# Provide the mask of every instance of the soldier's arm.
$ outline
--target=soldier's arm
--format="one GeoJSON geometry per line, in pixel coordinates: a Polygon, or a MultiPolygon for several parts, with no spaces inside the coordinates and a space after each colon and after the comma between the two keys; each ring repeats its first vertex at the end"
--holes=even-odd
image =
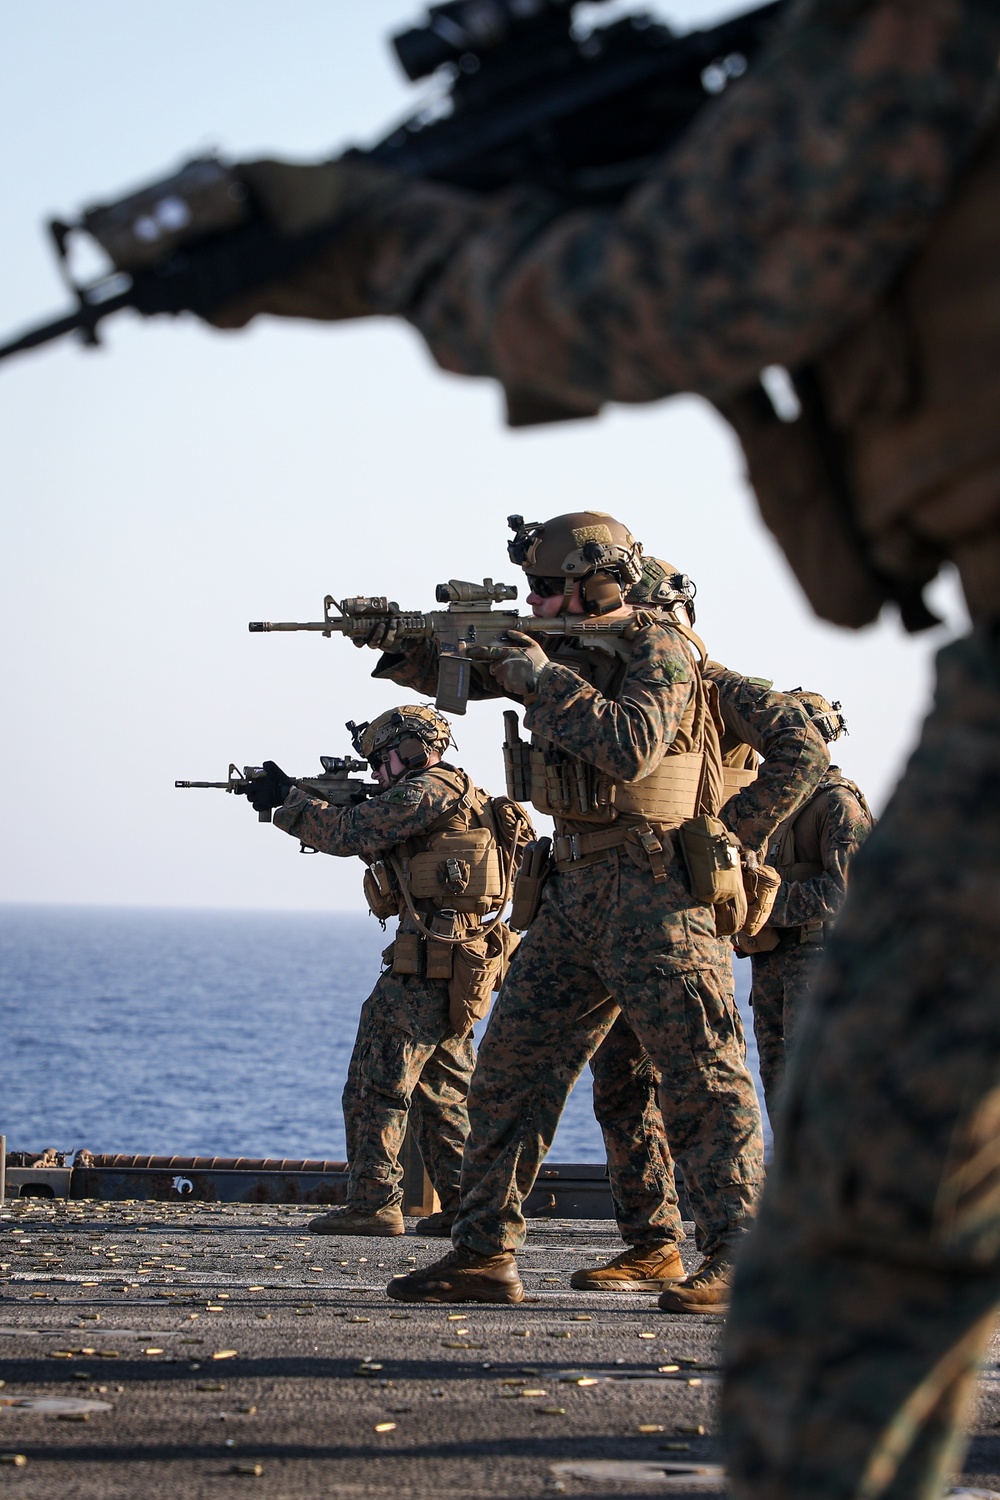
{"type": "Polygon", "coordinates": [[[817,921],[827,923],[835,920],[845,900],[849,867],[858,849],[870,831],[871,824],[854,795],[847,788],[835,787],[825,794],[820,824],[820,845],[824,871],[803,881],[783,882],[769,920],[769,926],[786,928],[817,921]]]}
{"type": "Polygon", "coordinates": [[[421,331],[439,364],[453,372],[496,377],[526,412],[532,399],[592,412],[605,401],[641,402],[692,389],[719,400],[755,384],[762,366],[798,366],[870,309],[904,259],[920,241],[988,122],[1000,40],[1000,10],[993,0],[799,0],[785,29],[736,88],[705,108],[688,133],[618,208],[567,210],[536,192],[514,191],[484,199],[429,183],[388,185],[354,221],[351,236],[271,293],[228,312],[232,324],[265,309],[292,316],[335,318],[369,313],[403,315],[421,331]]]}
{"type": "Polygon", "coordinates": [[[610,775],[631,781],[652,773],[675,738],[695,688],[695,664],[688,648],[676,633],[659,625],[648,625],[636,637],[627,675],[618,698],[609,700],[567,666],[552,661],[541,671],[533,699],[527,703],[525,727],[610,775]]]}
{"type": "Polygon", "coordinates": [[[274,825],[292,835],[308,846],[330,855],[371,857],[426,831],[440,818],[457,806],[461,793],[431,770],[408,778],[376,796],[351,807],[335,807],[295,789],[273,816],[274,825]]]}
{"type": "MultiPolygon", "coordinates": [[[[405,643],[400,650],[383,653],[371,675],[374,679],[392,681],[425,696],[434,698],[437,691],[439,652],[436,642],[430,638],[405,643]]],[[[472,662],[471,667],[469,698],[477,701],[504,695],[484,664],[472,662]]]]}
{"type": "Polygon", "coordinates": [[[751,745],[763,758],[756,780],[729,800],[719,816],[746,846],[758,849],[765,845],[779,824],[800,807],[816,787],[829,764],[829,751],[802,704],[795,698],[773,690],[761,682],[737,674],[713,662],[706,663],[703,674],[718,687],[721,713],[726,727],[742,741],[751,745]]]}

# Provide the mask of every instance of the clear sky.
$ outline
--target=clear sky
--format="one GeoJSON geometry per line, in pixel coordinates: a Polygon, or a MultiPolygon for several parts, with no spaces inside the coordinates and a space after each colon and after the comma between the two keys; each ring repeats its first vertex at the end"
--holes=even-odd
{"type": "MultiPolygon", "coordinates": [[[[515,579],[504,550],[508,512],[538,517],[587,506],[616,512],[653,551],[688,571],[699,583],[698,624],[714,656],[736,669],[842,699],[852,729],[837,758],[881,806],[924,711],[933,638],[906,639],[892,618],[855,637],[815,622],[755,512],[732,437],[711,410],[694,398],[605,414],[599,421],[512,434],[503,429],[496,390],[436,372],[411,330],[384,322],[341,327],[261,322],[242,334],[217,335],[189,319],[145,323],[126,314],[108,324],[104,349],[85,353],[67,342],[0,367],[0,456],[4,517],[0,586],[4,636],[2,783],[5,789],[0,901],[343,909],[361,904],[358,865],[297,855],[294,841],[258,823],[245,804],[217,793],[174,791],[174,778],[222,779],[228,763],[274,758],[293,774],[317,770],[319,753],[348,753],[343,726],[399,701],[368,678],[374,656],[316,636],[249,636],[247,619],[316,619],[324,594],[387,593],[408,608],[431,608],[434,583],[446,577],[515,579]]],[[[308,160],[377,137],[416,97],[394,66],[386,37],[420,12],[404,0],[210,0],[149,7],[130,0],[49,0],[43,5],[0,7],[0,155],[5,221],[0,335],[59,312],[66,302],[41,227],[45,217],[111,198],[211,146],[236,159],[267,153],[308,160]]],[[[480,706],[455,725],[462,761],[485,786],[502,790],[500,707],[480,706]]],[[[746,6],[666,0],[655,9],[684,28],[746,6]]],[[[961,614],[947,579],[937,596],[956,628],[961,614]]]]}

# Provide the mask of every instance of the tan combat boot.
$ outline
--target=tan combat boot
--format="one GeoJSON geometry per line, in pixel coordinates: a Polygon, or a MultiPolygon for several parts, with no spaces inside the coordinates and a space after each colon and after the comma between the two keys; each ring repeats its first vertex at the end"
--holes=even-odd
{"type": "Polygon", "coordinates": [[[375,1237],[386,1237],[402,1235],[406,1232],[403,1217],[398,1205],[386,1206],[373,1211],[347,1206],[335,1209],[310,1221],[308,1227],[309,1233],[327,1235],[353,1235],[375,1237]]]}
{"type": "Polygon", "coordinates": [[[457,1215],[457,1211],[440,1210],[418,1220],[415,1226],[415,1233],[429,1237],[437,1237],[450,1238],[452,1229],[457,1215]]]}
{"type": "Polygon", "coordinates": [[[693,1313],[727,1310],[732,1279],[735,1249],[732,1244],[723,1244],[706,1257],[696,1271],[662,1291],[657,1304],[661,1310],[674,1313],[693,1313]]]}
{"type": "Polygon", "coordinates": [[[663,1242],[656,1245],[632,1246],[605,1265],[574,1271],[570,1280],[571,1287],[581,1290],[634,1292],[661,1292],[666,1284],[678,1281],[686,1275],[676,1242],[663,1242]]]}
{"type": "Polygon", "coordinates": [[[489,1256],[477,1253],[464,1246],[460,1246],[437,1261],[424,1268],[393,1278],[387,1286],[388,1297],[405,1302],[472,1302],[516,1304],[524,1300],[524,1292],[514,1255],[508,1251],[489,1256]]]}

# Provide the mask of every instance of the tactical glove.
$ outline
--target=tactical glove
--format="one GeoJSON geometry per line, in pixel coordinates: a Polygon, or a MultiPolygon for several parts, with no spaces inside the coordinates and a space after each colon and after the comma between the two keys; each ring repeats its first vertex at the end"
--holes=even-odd
{"type": "Polygon", "coordinates": [[[509,631],[505,638],[512,645],[489,648],[490,671],[504,691],[514,696],[524,698],[534,692],[541,673],[548,664],[548,658],[542,648],[530,635],[517,631],[509,631]]]}
{"type": "Polygon", "coordinates": [[[282,241],[308,235],[342,218],[343,224],[325,243],[321,243],[299,268],[277,275],[273,281],[212,313],[208,321],[220,328],[240,328],[260,313],[325,320],[338,320],[368,315],[375,311],[364,293],[364,274],[369,261],[370,226],[365,212],[393,197],[403,181],[394,173],[361,161],[349,159],[306,165],[267,160],[239,164],[238,170],[267,222],[282,241]]]}
{"type": "Polygon", "coordinates": [[[292,788],[293,782],[274,762],[269,760],[263,762],[262,770],[266,773],[263,777],[252,779],[240,793],[246,795],[251,806],[259,813],[272,811],[283,804],[292,788]]]}
{"type": "Polygon", "coordinates": [[[399,622],[391,618],[377,622],[365,638],[353,638],[353,643],[358,649],[366,646],[372,649],[391,654],[405,650],[406,643],[399,639],[399,622]]]}

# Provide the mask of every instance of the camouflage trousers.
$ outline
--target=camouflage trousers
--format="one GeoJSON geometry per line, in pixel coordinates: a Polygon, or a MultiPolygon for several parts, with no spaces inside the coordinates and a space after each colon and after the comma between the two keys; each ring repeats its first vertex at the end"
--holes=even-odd
{"type": "Polygon", "coordinates": [[[663,1124],[660,1100],[660,1075],[623,1015],[619,1016],[589,1063],[593,1077],[594,1111],[603,1136],[616,1221],[623,1240],[630,1245],[660,1244],[670,1241],[680,1243],[685,1237],[678,1202],[673,1162],[663,1124]]]}
{"type": "Polygon", "coordinates": [[[781,1103],[777,1149],[756,1230],[740,1255],[727,1335],[727,1374],[722,1411],[732,1493],[743,1500],[783,1500],[806,1495],[838,1500],[931,1500],[957,1455],[960,1420],[975,1387],[975,1366],[991,1328],[1000,1286],[1000,643],[984,631],[941,652],[935,707],[888,810],[853,866],[850,891],[794,1044],[781,1103]]]}
{"type": "Polygon", "coordinates": [[[361,1009],[358,1031],[342,1098],[346,1132],[349,1176],[348,1203],[370,1211],[402,1201],[400,1156],[410,1110],[423,1162],[445,1210],[457,1208],[462,1157],[468,1130],[466,1099],[476,1057],[471,1037],[461,1041],[449,1032],[447,981],[428,980],[417,976],[397,976],[385,971],[361,1009]]]}
{"type": "Polygon", "coordinates": [[[799,941],[799,928],[782,934],[778,947],[772,950],[751,955],[752,985],[750,1001],[753,1012],[753,1027],[758,1050],[759,1068],[769,1115],[773,1124],[777,1111],[778,1094],[785,1067],[786,1050],[814,982],[824,950],[822,943],[803,943],[799,941]]]}
{"type": "Polygon", "coordinates": [[[665,1128],[685,1174],[702,1247],[709,1248],[749,1227],[763,1171],[760,1113],[744,1057],[744,1039],[735,1006],[728,946],[715,937],[712,912],[694,903],[678,858],[671,856],[662,885],[623,854],[548,879],[539,913],[515,955],[483,1041],[469,1098],[470,1134],[463,1163],[461,1208],[453,1233],[454,1241],[485,1254],[520,1246],[526,1229],[520,1205],[534,1183],[573,1084],[622,1011],[664,1080],[665,1128]]]}

